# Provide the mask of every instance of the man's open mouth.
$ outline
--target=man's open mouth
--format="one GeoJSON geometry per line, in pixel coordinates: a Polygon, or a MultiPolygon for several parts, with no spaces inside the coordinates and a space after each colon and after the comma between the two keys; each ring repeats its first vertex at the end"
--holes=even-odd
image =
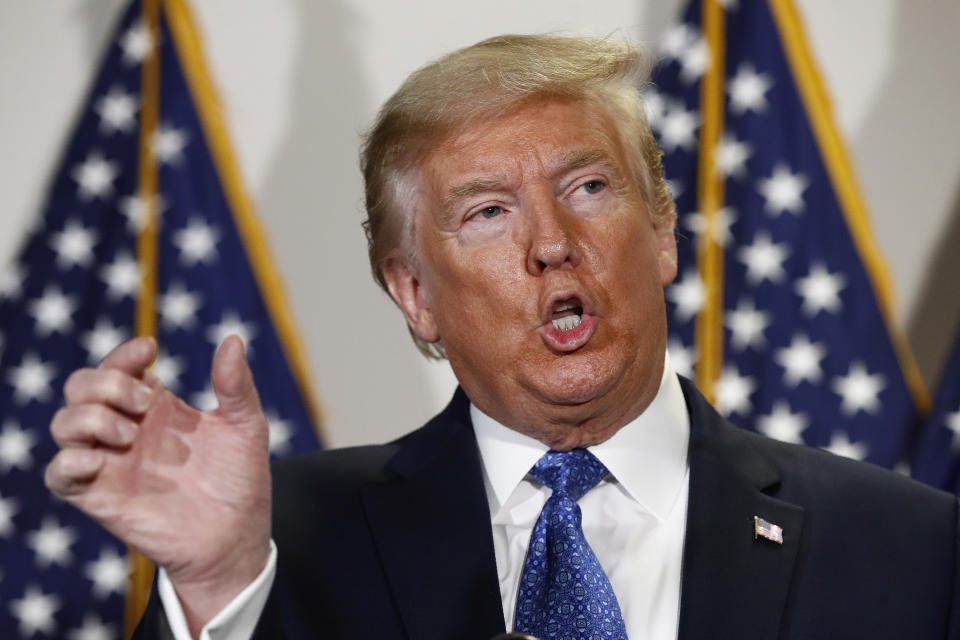
{"type": "Polygon", "coordinates": [[[577,300],[562,302],[553,312],[551,320],[553,326],[557,331],[564,332],[569,331],[577,327],[581,324],[583,315],[583,308],[577,300]]]}

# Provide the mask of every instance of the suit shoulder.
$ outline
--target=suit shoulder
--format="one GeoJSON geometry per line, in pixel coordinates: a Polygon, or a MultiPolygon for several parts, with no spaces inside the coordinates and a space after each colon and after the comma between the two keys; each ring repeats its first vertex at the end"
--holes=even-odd
{"type": "Polygon", "coordinates": [[[808,506],[814,505],[829,509],[872,512],[884,517],[899,513],[908,515],[923,513],[952,520],[955,527],[957,499],[951,494],[929,487],[902,475],[869,463],[852,460],[816,448],[783,442],[737,427],[719,415],[690,381],[680,378],[691,419],[692,447],[699,443],[707,450],[723,458],[724,464],[743,477],[772,488],[775,495],[808,506]]]}
{"type": "Polygon", "coordinates": [[[820,449],[777,441],[764,436],[733,427],[753,447],[772,460],[781,473],[781,494],[822,502],[831,502],[843,508],[866,507],[888,513],[903,513],[936,512],[953,520],[956,507],[956,496],[923,484],[908,477],[870,463],[853,460],[820,449]]]}
{"type": "Polygon", "coordinates": [[[318,451],[294,456],[284,459],[273,464],[272,469],[275,488],[286,489],[299,485],[310,485],[315,489],[334,487],[355,486],[384,479],[390,475],[386,468],[387,462],[395,455],[399,447],[395,442],[381,445],[370,445],[318,451]]]}

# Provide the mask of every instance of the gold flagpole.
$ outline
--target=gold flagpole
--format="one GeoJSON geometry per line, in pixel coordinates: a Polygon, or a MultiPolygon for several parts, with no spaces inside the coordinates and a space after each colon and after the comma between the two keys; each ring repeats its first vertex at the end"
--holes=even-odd
{"type": "MultiPolygon", "coordinates": [[[[144,223],[137,240],[137,258],[141,276],[141,285],[136,304],[135,319],[136,335],[156,336],[157,246],[156,198],[157,190],[157,169],[152,147],[152,139],[157,126],[159,106],[160,58],[159,51],[159,20],[160,0],[143,0],[142,28],[148,30],[152,49],[143,61],[138,163],[138,196],[140,204],[144,209],[144,223]]],[[[124,623],[124,638],[129,639],[145,609],[154,573],[154,565],[132,548],[128,546],[128,562],[130,574],[126,596],[124,623]]]]}

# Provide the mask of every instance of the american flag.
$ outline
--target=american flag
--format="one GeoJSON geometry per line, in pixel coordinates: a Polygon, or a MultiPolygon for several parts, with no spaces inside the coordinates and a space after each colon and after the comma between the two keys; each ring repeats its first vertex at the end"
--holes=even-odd
{"type": "Polygon", "coordinates": [[[867,216],[818,75],[805,44],[801,23],[789,0],[695,0],[687,6],[681,23],[666,33],[658,51],[659,62],[646,95],[648,117],[664,151],[665,173],[677,202],[678,278],[667,290],[671,358],[678,371],[693,376],[723,414],[737,424],[781,440],[825,448],[839,454],[893,468],[907,461],[916,415],[926,402],[923,386],[903,338],[894,326],[887,277],[871,237],[867,216]]]}
{"type": "Polygon", "coordinates": [[[942,375],[939,388],[934,400],[933,406],[920,438],[913,466],[914,477],[929,484],[960,495],[960,332],[958,332],[955,345],[942,375]]]}
{"type": "Polygon", "coordinates": [[[254,218],[238,178],[189,14],[182,0],[133,1],[120,20],[53,181],[46,205],[27,235],[16,258],[0,277],[0,638],[59,638],[89,640],[121,637],[128,572],[125,546],[79,512],[48,493],[43,482],[44,467],[57,450],[47,431],[52,416],[62,403],[61,387],[72,369],[94,365],[117,344],[137,333],[155,333],[161,349],[153,370],[168,388],[201,409],[216,404],[208,379],[213,348],[229,333],[242,335],[270,425],[270,452],[277,456],[318,447],[303,358],[254,218]]]}
{"type": "Polygon", "coordinates": [[[766,520],[758,516],[754,516],[754,539],[761,537],[779,544],[783,544],[783,531],[781,527],[766,520]]]}

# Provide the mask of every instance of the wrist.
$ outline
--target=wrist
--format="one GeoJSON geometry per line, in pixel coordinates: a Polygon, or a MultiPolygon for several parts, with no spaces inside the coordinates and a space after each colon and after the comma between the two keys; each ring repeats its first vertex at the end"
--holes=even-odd
{"type": "Polygon", "coordinates": [[[165,569],[171,585],[181,605],[186,624],[192,637],[197,638],[204,627],[242,592],[257,579],[267,566],[272,550],[269,536],[260,544],[239,549],[220,561],[214,566],[198,572],[188,568],[178,569],[169,567],[165,569]]]}

